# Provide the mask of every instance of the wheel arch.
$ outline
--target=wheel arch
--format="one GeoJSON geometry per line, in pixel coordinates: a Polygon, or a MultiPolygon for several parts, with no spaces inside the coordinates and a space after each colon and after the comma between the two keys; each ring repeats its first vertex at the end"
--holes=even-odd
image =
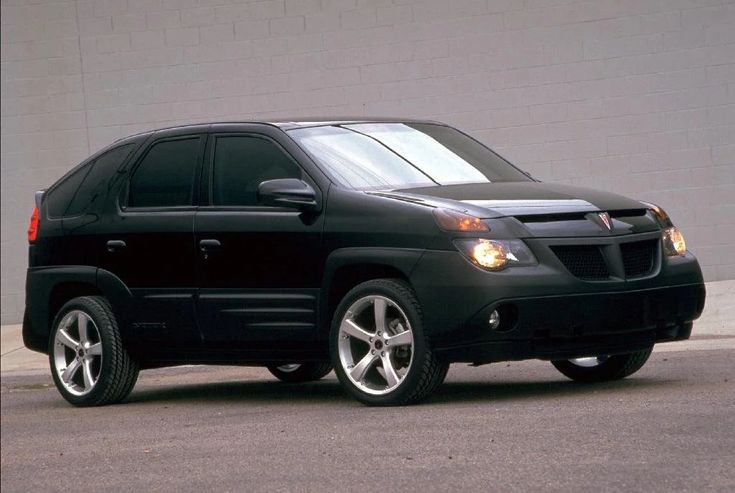
{"type": "Polygon", "coordinates": [[[322,285],[320,305],[320,330],[325,336],[329,331],[332,317],[340,301],[349,291],[360,283],[379,278],[397,278],[410,283],[411,271],[423,254],[423,250],[417,249],[389,248],[346,248],[336,250],[327,258],[322,285]]]}
{"type": "MultiPolygon", "coordinates": [[[[48,353],[48,341],[55,316],[64,304],[75,297],[84,296],[103,296],[108,299],[116,314],[124,314],[131,297],[130,292],[120,279],[108,272],[91,266],[53,266],[28,269],[26,288],[26,308],[23,321],[23,338],[25,346],[33,350],[44,353],[48,353]]],[[[123,322],[120,327],[126,327],[123,322]]]]}
{"type": "Polygon", "coordinates": [[[57,313],[65,303],[74,298],[82,296],[100,296],[102,294],[96,285],[90,282],[65,280],[54,285],[49,295],[47,320],[50,328],[57,313]]]}

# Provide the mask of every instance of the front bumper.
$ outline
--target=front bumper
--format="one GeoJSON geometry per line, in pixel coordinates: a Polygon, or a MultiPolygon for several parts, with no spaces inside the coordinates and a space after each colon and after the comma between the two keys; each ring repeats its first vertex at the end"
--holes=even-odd
{"type": "Polygon", "coordinates": [[[622,354],[648,348],[656,343],[688,339],[692,329],[692,321],[700,315],[704,304],[705,292],[703,283],[636,291],[510,299],[491,304],[481,310],[463,329],[464,343],[443,345],[438,351],[451,361],[486,362],[535,358],[542,359],[567,359],[602,354],[622,354]],[[487,322],[490,312],[500,306],[514,306],[516,311],[507,316],[517,315],[505,329],[494,333],[489,331],[487,322]]]}
{"type": "Polygon", "coordinates": [[[497,272],[486,272],[470,264],[459,252],[427,251],[412,273],[411,280],[424,311],[424,325],[436,350],[450,361],[478,363],[536,358],[543,359],[564,359],[601,354],[620,354],[647,348],[658,342],[687,339],[691,333],[692,321],[699,317],[704,307],[705,290],[700,268],[694,256],[688,253],[682,257],[663,259],[653,275],[642,279],[595,282],[583,281],[573,276],[556,259],[534,249],[540,264],[532,267],[516,267],[497,272]],[[490,313],[497,308],[501,315],[501,327],[491,331],[488,322],[490,313]]]}

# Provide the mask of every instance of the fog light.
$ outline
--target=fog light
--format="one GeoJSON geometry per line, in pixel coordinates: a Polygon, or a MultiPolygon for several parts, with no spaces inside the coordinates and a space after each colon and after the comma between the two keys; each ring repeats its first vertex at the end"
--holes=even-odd
{"type": "Polygon", "coordinates": [[[489,317],[488,321],[489,327],[492,330],[496,330],[500,325],[500,316],[498,311],[497,310],[493,310],[489,317]]]}

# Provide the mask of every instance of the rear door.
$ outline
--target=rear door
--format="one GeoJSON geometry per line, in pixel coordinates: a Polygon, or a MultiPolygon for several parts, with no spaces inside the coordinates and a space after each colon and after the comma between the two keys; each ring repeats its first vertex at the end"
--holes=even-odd
{"type": "Polygon", "coordinates": [[[119,190],[119,200],[107,201],[111,204],[100,224],[100,239],[97,245],[101,258],[101,267],[121,279],[134,296],[134,305],[127,315],[137,342],[155,342],[146,349],[152,352],[164,352],[173,347],[199,347],[201,340],[194,314],[194,297],[196,292],[195,269],[196,258],[193,231],[193,226],[199,179],[206,138],[206,133],[185,133],[155,139],[142,151],[126,172],[119,190]]]}
{"type": "Polygon", "coordinates": [[[272,350],[274,341],[280,341],[279,348],[299,347],[300,342],[316,339],[317,310],[323,262],[321,244],[324,214],[304,213],[294,209],[265,206],[258,202],[257,192],[260,182],[281,178],[297,178],[305,180],[314,187],[321,203],[322,197],[317,185],[288,151],[272,137],[257,133],[214,133],[211,138],[205,169],[205,197],[195,219],[195,233],[199,254],[201,288],[198,301],[197,310],[204,341],[210,347],[233,347],[272,350]]]}

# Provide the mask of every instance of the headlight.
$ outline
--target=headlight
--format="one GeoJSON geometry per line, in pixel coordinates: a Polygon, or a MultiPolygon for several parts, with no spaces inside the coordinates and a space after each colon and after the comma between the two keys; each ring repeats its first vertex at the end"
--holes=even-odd
{"type": "Polygon", "coordinates": [[[646,202],[641,202],[649,208],[653,213],[659,224],[663,229],[662,236],[664,251],[667,256],[681,256],[685,254],[687,250],[685,239],[681,231],[674,226],[668,214],[660,207],[654,204],[646,202]]]}
{"type": "Polygon", "coordinates": [[[684,255],[687,250],[686,243],[683,235],[679,229],[673,226],[664,230],[662,235],[664,250],[667,256],[671,256],[684,255]]]}
{"type": "Polygon", "coordinates": [[[520,240],[463,239],[456,239],[454,243],[458,250],[477,266],[487,270],[497,271],[509,266],[513,266],[536,265],[536,260],[529,248],[520,240]]]}

